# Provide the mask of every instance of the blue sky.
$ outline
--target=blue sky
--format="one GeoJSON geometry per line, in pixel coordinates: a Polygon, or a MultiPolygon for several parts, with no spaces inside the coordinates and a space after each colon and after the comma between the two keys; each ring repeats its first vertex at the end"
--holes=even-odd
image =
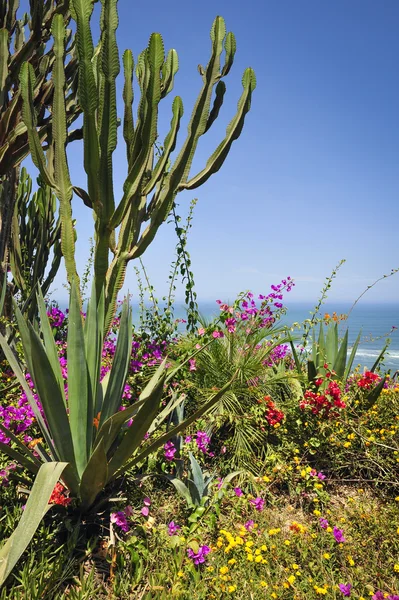
{"type": "MultiPolygon", "coordinates": [[[[241,89],[241,76],[246,66],[254,67],[258,79],[252,106],[241,137],[235,142],[222,170],[196,191],[178,197],[179,213],[185,216],[191,197],[199,197],[188,244],[198,293],[200,299],[232,298],[244,288],[260,293],[289,274],[298,282],[289,301],[316,300],[324,279],[342,257],[347,259],[329,295],[331,301],[353,300],[375,279],[399,266],[397,230],[399,134],[397,58],[399,54],[399,3],[395,0],[336,0],[332,2],[285,0],[262,1],[214,0],[141,3],[119,0],[120,22],[118,37],[120,51],[130,47],[136,57],[144,47],[152,30],[163,34],[166,49],[174,47],[179,53],[180,65],[174,92],[182,96],[186,113],[180,138],[181,141],[201,82],[196,66],[207,62],[210,49],[209,29],[216,14],[224,16],[228,30],[235,32],[238,47],[234,67],[226,79],[227,97],[217,123],[201,141],[192,172],[199,171],[220,141],[234,112],[241,89]]],[[[175,242],[173,227],[164,224],[143,260],[159,296],[165,293],[175,242]]],[[[78,224],[78,265],[82,272],[93,227],[90,211],[76,197],[73,208],[78,224]]],[[[364,301],[398,302],[399,274],[382,282],[365,296],[364,301]]],[[[73,183],[86,186],[78,143],[68,149],[73,183]]],[[[126,171],[124,143],[122,139],[115,154],[115,189],[120,193],[126,171]]],[[[169,120],[173,93],[161,105],[160,130],[161,140],[169,120]]],[[[135,292],[135,274],[130,264],[125,286],[135,292]]],[[[57,296],[63,295],[60,276],[57,281],[57,296]]]]}

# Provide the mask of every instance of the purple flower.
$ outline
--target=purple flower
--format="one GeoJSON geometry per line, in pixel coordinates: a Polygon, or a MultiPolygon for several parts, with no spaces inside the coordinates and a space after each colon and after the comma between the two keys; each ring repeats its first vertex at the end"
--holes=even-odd
{"type": "Polygon", "coordinates": [[[197,431],[196,436],[196,442],[198,449],[204,453],[207,453],[209,442],[210,444],[210,439],[206,432],[202,431],[197,431]]]}
{"type": "Polygon", "coordinates": [[[234,488],[233,488],[235,493],[237,497],[239,497],[243,495],[243,493],[241,489],[242,488],[236,487],[234,488]]]}
{"type": "Polygon", "coordinates": [[[174,523],[176,522],[172,521],[168,524],[168,532],[169,536],[172,536],[176,534],[176,533],[182,528],[178,525],[174,523]]]}
{"type": "Polygon", "coordinates": [[[383,592],[379,591],[378,591],[372,596],[372,600],[384,600],[384,596],[383,592]]]}
{"type": "Polygon", "coordinates": [[[343,596],[348,597],[350,597],[352,585],[349,583],[345,584],[339,584],[339,588],[343,595],[343,596]]]}
{"type": "Polygon", "coordinates": [[[170,461],[174,460],[174,456],[176,452],[176,449],[172,441],[168,441],[164,446],[165,454],[165,459],[169,461],[170,461]]]}
{"type": "Polygon", "coordinates": [[[205,562],[205,556],[211,551],[210,547],[206,545],[201,545],[203,546],[200,546],[197,553],[195,553],[190,547],[187,551],[188,557],[192,559],[194,564],[198,565],[205,562]]]}
{"type": "Polygon", "coordinates": [[[149,497],[145,497],[143,500],[144,505],[142,509],[141,508],[141,513],[142,515],[147,517],[149,514],[149,508],[151,504],[151,501],[149,497]]]}
{"type": "Polygon", "coordinates": [[[327,529],[329,525],[328,520],[324,518],[320,518],[319,521],[320,527],[323,529],[327,529]]]}
{"type": "Polygon", "coordinates": [[[184,442],[186,443],[190,443],[192,440],[192,436],[188,435],[187,437],[186,435],[184,442]]]}
{"type": "Polygon", "coordinates": [[[110,516],[111,523],[113,523],[116,525],[125,532],[129,531],[129,527],[125,513],[123,511],[119,511],[115,513],[111,513],[111,518],[110,516]]]}
{"type": "Polygon", "coordinates": [[[254,524],[254,521],[252,520],[248,520],[244,525],[245,529],[248,531],[249,531],[253,528],[254,524]]]}
{"type": "Polygon", "coordinates": [[[259,512],[263,510],[264,505],[265,501],[263,498],[259,497],[250,500],[250,503],[254,505],[255,509],[259,511],[259,512]]]}
{"type": "Polygon", "coordinates": [[[336,527],[334,527],[333,532],[334,537],[338,544],[339,543],[343,543],[347,540],[344,538],[343,531],[336,527]]]}
{"type": "Polygon", "coordinates": [[[323,480],[325,480],[326,479],[326,475],[325,475],[321,472],[320,471],[317,475],[318,479],[323,480]]]}
{"type": "Polygon", "coordinates": [[[387,599],[388,600],[399,600],[399,595],[389,595],[387,599]]]}

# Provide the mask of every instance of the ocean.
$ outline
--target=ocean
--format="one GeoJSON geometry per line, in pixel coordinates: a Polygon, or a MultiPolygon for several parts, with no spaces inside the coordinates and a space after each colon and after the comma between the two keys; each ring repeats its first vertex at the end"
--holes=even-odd
{"type": "MultiPolygon", "coordinates": [[[[355,306],[348,319],[339,324],[339,331],[343,335],[346,329],[349,328],[349,351],[361,330],[361,339],[353,366],[359,364],[363,367],[370,368],[378,357],[388,337],[391,342],[384,361],[385,368],[393,373],[399,369],[399,329],[392,328],[399,328],[399,304],[382,304],[360,303],[355,306]]],[[[290,326],[293,322],[302,323],[305,319],[310,318],[310,312],[313,308],[312,304],[300,303],[288,304],[287,312],[281,322],[290,326]]],[[[219,314],[218,305],[214,302],[198,302],[201,315],[207,320],[219,314]]],[[[320,310],[322,314],[329,313],[331,316],[334,311],[338,314],[345,314],[350,310],[351,304],[335,304],[325,303],[320,310]]],[[[175,302],[175,318],[184,318],[185,311],[183,303],[175,302]]],[[[297,334],[300,338],[300,331],[296,330],[297,334]]]]}

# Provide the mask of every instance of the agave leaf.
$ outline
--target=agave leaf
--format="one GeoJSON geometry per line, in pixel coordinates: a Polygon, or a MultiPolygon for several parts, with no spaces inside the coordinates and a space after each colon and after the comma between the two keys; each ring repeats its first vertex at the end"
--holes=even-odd
{"type": "Polygon", "coordinates": [[[19,453],[23,455],[31,462],[33,462],[36,467],[36,471],[41,467],[41,463],[34,455],[29,449],[29,448],[22,443],[17,436],[16,436],[8,429],[4,425],[0,424],[0,430],[17,446],[19,453]]]}
{"type": "Polygon", "coordinates": [[[180,479],[172,477],[167,477],[168,481],[174,486],[176,490],[180,495],[182,497],[185,499],[189,507],[193,506],[194,504],[192,498],[192,496],[189,489],[180,479]]]}
{"type": "Polygon", "coordinates": [[[203,497],[193,480],[189,479],[187,479],[187,487],[188,487],[191,498],[191,504],[194,506],[200,506],[202,498],[203,497]]]}
{"type": "Polygon", "coordinates": [[[38,285],[37,304],[39,310],[40,322],[40,327],[48,359],[54,374],[58,382],[59,388],[65,405],[66,407],[66,402],[64,390],[64,382],[61,369],[57,348],[51,326],[48,318],[42,293],[38,285]]]}
{"type": "Polygon", "coordinates": [[[27,501],[25,509],[18,525],[13,533],[0,550],[0,586],[3,585],[8,576],[32,539],[40,522],[46,513],[51,507],[48,503],[55,485],[60,477],[67,463],[51,462],[41,466],[38,473],[27,501]]]}
{"type": "Polygon", "coordinates": [[[189,452],[189,457],[194,485],[198,491],[199,498],[201,499],[204,493],[205,487],[205,483],[204,478],[201,467],[191,452],[189,452]]]}
{"type": "Polygon", "coordinates": [[[111,416],[118,410],[121,404],[123,391],[126,380],[131,355],[132,333],[132,320],[131,309],[126,299],[122,309],[119,331],[115,353],[112,365],[108,383],[104,396],[103,404],[101,410],[100,426],[111,416]]]}
{"type": "Polygon", "coordinates": [[[164,420],[177,408],[182,404],[184,400],[184,395],[177,397],[173,397],[170,401],[158,416],[154,420],[148,430],[149,435],[153,434],[153,431],[157,430],[164,420]]]}
{"type": "Polygon", "coordinates": [[[96,408],[94,405],[97,397],[100,374],[103,343],[104,334],[103,330],[104,318],[104,291],[102,290],[99,301],[97,304],[95,281],[93,280],[91,297],[88,304],[84,326],[84,330],[86,357],[89,381],[89,392],[88,399],[90,403],[88,406],[88,428],[93,422],[94,416],[98,413],[100,409],[95,413],[96,408]]]}
{"type": "Polygon", "coordinates": [[[160,401],[162,396],[165,376],[160,377],[158,382],[149,396],[147,400],[135,417],[133,422],[126,431],[123,437],[109,463],[109,477],[111,478],[115,472],[119,471],[130,457],[133,455],[142,442],[159,408],[160,401]]]}
{"type": "Polygon", "coordinates": [[[76,285],[73,280],[71,287],[69,307],[68,333],[67,337],[68,351],[68,398],[70,430],[72,437],[78,475],[81,476],[86,466],[90,454],[93,428],[93,413],[89,410],[92,405],[92,398],[89,398],[89,379],[86,358],[84,334],[79,300],[76,285]]]}
{"type": "Polygon", "coordinates": [[[3,312],[5,299],[7,283],[7,271],[5,271],[3,280],[2,285],[0,297],[0,316],[1,316],[3,312]]]}
{"type": "Polygon", "coordinates": [[[53,459],[57,459],[58,457],[55,449],[48,429],[35,400],[33,397],[31,390],[27,382],[20,366],[14,354],[6,340],[2,334],[0,334],[0,343],[6,358],[24,391],[27,397],[29,403],[34,413],[36,419],[50,449],[53,459]]]}
{"type": "MultiPolygon", "coordinates": [[[[21,465],[26,469],[35,475],[37,473],[42,463],[37,464],[28,459],[27,456],[16,450],[10,446],[0,441],[0,453],[4,454],[21,465]]],[[[4,428],[1,425],[0,428],[9,438],[9,432],[4,428]]]]}
{"type": "Polygon", "coordinates": [[[80,486],[80,495],[83,509],[86,510],[93,504],[97,496],[104,488],[108,479],[108,468],[106,452],[104,443],[102,440],[96,447],[94,451],[91,455],[87,465],[82,475],[80,486]]]}
{"type": "Polygon", "coordinates": [[[352,348],[350,356],[348,361],[346,367],[344,374],[343,379],[345,382],[347,380],[351,371],[354,360],[360,340],[361,336],[361,331],[360,331],[354,344],[352,348]]]}
{"type": "Polygon", "coordinates": [[[339,379],[345,381],[344,377],[347,358],[348,340],[348,329],[347,329],[338,351],[336,355],[335,362],[333,362],[333,369],[337,375],[339,379]]]}
{"type": "Polygon", "coordinates": [[[387,342],[380,353],[370,370],[371,372],[375,372],[385,353],[388,347],[390,342],[387,342]]]}
{"type": "Polygon", "coordinates": [[[330,367],[334,365],[338,352],[338,325],[335,323],[334,325],[330,325],[327,329],[326,340],[326,355],[327,361],[330,367]]]}
{"type": "Polygon", "coordinates": [[[375,388],[371,390],[371,392],[367,395],[366,400],[364,404],[364,408],[365,410],[369,410],[375,403],[378,399],[384,387],[387,378],[385,375],[385,377],[381,379],[381,380],[375,388]]]}

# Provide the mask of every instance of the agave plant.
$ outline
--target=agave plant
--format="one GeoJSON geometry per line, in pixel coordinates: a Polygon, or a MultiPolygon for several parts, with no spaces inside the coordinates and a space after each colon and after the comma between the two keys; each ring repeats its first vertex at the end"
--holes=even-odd
{"type": "Polygon", "coordinates": [[[195,189],[204,183],[221,168],[233,143],[241,134],[256,83],[254,71],[250,68],[245,70],[242,80],[243,90],[236,113],[227,128],[225,136],[200,172],[189,179],[192,164],[200,137],[209,131],[218,116],[223,103],[226,87],[223,79],[232,67],[236,50],[234,33],[227,33],[223,17],[216,17],[211,30],[211,57],[206,67],[198,67],[203,83],[189,122],[187,135],[176,158],[172,161],[183,112],[183,101],[178,95],[173,99],[171,126],[155,161],[159,104],[172,90],[178,66],[177,52],[173,49],[165,55],[162,37],[157,33],[152,34],[147,48],[139,54],[135,68],[132,52],[127,49],[123,56],[124,84],[123,96],[124,104],[123,131],[127,157],[127,173],[120,202],[116,204],[113,186],[113,156],[117,143],[117,115],[116,82],[120,67],[116,35],[118,24],[117,0],[102,0],[99,45],[95,49],[92,37],[91,20],[94,4],[92,0],[71,0],[70,9],[76,24],[77,51],[79,62],[79,102],[83,112],[84,167],[87,175],[87,189],[74,188],[71,182],[65,146],[68,135],[67,105],[65,99],[66,72],[65,59],[65,24],[62,15],[55,15],[52,21],[55,59],[52,70],[52,80],[54,85],[52,138],[54,143],[54,158],[46,160],[39,137],[33,92],[37,84],[37,78],[31,65],[25,62],[20,73],[23,102],[23,120],[28,132],[32,160],[39,169],[44,181],[53,188],[59,200],[62,225],[61,244],[69,281],[77,280],[71,206],[74,191],[94,213],[95,223],[94,273],[98,299],[103,288],[105,296],[105,321],[108,329],[115,311],[117,294],[122,287],[128,263],[143,254],[170,213],[177,194],[181,191],[195,189]],[[141,92],[135,124],[132,109],[134,71],[141,92]]]}
{"type": "Polygon", "coordinates": [[[23,369],[1,334],[0,342],[7,359],[25,392],[33,409],[45,443],[36,445],[36,455],[1,424],[0,429],[11,439],[12,445],[0,444],[0,450],[36,477],[22,520],[14,533],[0,551],[0,585],[4,581],[29,542],[40,520],[49,508],[48,502],[56,482],[61,479],[82,512],[95,509],[94,503],[106,486],[133,467],[211,408],[226,391],[230,382],[212,396],[206,404],[189,417],[162,435],[158,429],[182,399],[174,397],[160,410],[164,385],[176,371],[167,374],[164,360],[135,403],[123,411],[119,411],[131,354],[132,329],[131,311],[126,300],[123,306],[114,359],[111,369],[101,381],[100,370],[104,336],[104,294],[97,301],[95,287],[88,305],[86,317],[83,324],[76,284],[71,285],[67,339],[68,373],[67,382],[63,379],[56,346],[41,291],[37,298],[40,320],[39,333],[22,315],[19,309],[15,308],[27,368],[33,380],[42,408],[42,414],[26,381],[23,369]],[[143,444],[146,434],[151,437],[143,444]]]}

